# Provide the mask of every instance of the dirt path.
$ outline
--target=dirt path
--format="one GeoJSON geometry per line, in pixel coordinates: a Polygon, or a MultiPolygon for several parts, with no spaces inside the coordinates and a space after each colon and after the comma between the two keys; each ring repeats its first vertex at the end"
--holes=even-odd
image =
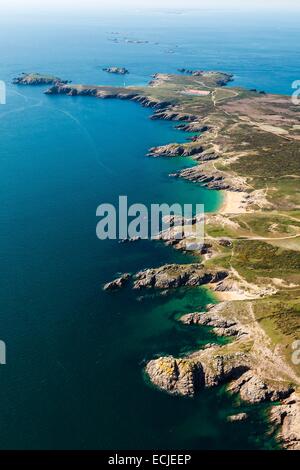
{"type": "MultiPolygon", "coordinates": [[[[244,237],[243,235],[242,239],[253,240],[269,240],[267,241],[283,240],[294,239],[300,237],[300,233],[294,235],[282,237],[270,237],[246,236],[244,237]]],[[[236,239],[240,239],[242,238],[238,238],[236,239]]]]}
{"type": "MultiPolygon", "coordinates": [[[[218,99],[216,99],[216,90],[217,92],[216,88],[212,93],[212,100],[215,108],[219,102],[223,101],[232,97],[236,97],[239,96],[239,93],[233,90],[226,89],[226,93],[228,90],[231,94],[231,96],[226,96],[222,98],[218,99]]],[[[230,114],[223,110],[225,113],[229,115],[230,114]]]]}
{"type": "MultiPolygon", "coordinates": [[[[300,237],[300,233],[294,235],[282,237],[270,237],[252,236],[248,236],[244,235],[240,237],[226,237],[226,239],[235,240],[254,240],[258,241],[265,240],[269,241],[284,240],[294,239],[300,237]]],[[[204,238],[211,240],[218,240],[218,238],[225,238],[223,237],[217,237],[207,236],[204,238]]]]}

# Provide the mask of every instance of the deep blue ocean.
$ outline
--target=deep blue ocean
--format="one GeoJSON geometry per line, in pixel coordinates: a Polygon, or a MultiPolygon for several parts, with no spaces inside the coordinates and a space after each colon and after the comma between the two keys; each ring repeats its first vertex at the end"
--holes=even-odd
{"type": "Polygon", "coordinates": [[[156,293],[141,294],[128,289],[113,294],[102,292],[102,285],[120,272],[137,270],[170,262],[190,262],[193,258],[156,242],[120,244],[116,241],[101,241],[96,238],[96,207],[103,202],[116,203],[119,195],[128,195],[129,203],[204,203],[206,211],[216,210],[221,200],[221,194],[168,176],[192,163],[184,159],[150,159],[145,156],[151,146],[186,140],[188,135],[174,129],[175,123],[150,121],[151,111],[131,102],[48,96],[43,94],[45,87],[23,87],[10,84],[13,78],[23,72],[50,73],[77,83],[123,85],[147,83],[155,72],[175,72],[180,67],[220,70],[235,73],[235,84],[276,93],[291,94],[292,81],[299,79],[300,44],[299,17],[293,14],[218,12],[209,11],[178,14],[157,11],[152,13],[133,12],[76,16],[71,13],[54,16],[18,15],[0,18],[0,79],[7,83],[7,105],[0,105],[1,254],[0,337],[7,344],[7,364],[0,367],[0,449],[114,449],[174,448],[225,449],[272,448],[276,446],[268,433],[265,408],[245,405],[221,389],[203,391],[196,400],[169,396],[152,388],[145,382],[142,372],[145,361],[159,354],[183,354],[216,339],[208,329],[183,326],[176,321],[177,315],[200,309],[213,300],[205,289],[181,290],[163,297],[156,293]],[[125,66],[131,72],[125,78],[104,73],[101,68],[111,65],[125,66]],[[237,411],[248,411],[248,422],[228,424],[225,417],[237,411]],[[139,44],[127,42],[123,39],[149,41],[139,44]]]}

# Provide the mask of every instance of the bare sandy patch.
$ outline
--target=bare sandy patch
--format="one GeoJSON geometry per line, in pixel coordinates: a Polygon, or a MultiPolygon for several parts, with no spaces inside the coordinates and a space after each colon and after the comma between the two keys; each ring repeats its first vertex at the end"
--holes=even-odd
{"type": "Polygon", "coordinates": [[[259,127],[263,130],[267,132],[270,132],[279,135],[287,135],[289,132],[286,130],[282,128],[273,126],[271,125],[263,124],[259,124],[259,127]]]}

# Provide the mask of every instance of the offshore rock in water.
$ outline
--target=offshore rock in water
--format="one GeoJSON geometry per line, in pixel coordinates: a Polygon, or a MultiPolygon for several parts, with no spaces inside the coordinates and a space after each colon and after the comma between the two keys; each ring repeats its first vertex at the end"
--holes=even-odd
{"type": "Polygon", "coordinates": [[[103,71],[114,74],[124,75],[129,73],[129,71],[124,67],[120,67],[112,66],[114,67],[109,67],[103,68],[103,71]]]}
{"type": "Polygon", "coordinates": [[[41,85],[45,84],[49,85],[50,84],[55,85],[71,83],[69,81],[60,79],[60,78],[48,75],[45,75],[37,73],[23,73],[18,77],[13,79],[12,83],[14,84],[25,85],[41,85]]]}

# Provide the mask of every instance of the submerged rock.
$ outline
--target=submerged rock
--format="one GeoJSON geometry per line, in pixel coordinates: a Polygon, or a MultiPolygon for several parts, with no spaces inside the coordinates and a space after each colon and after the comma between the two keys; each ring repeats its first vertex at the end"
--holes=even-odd
{"type": "Polygon", "coordinates": [[[159,388],[172,394],[176,394],[193,397],[198,389],[202,387],[204,383],[204,376],[201,364],[191,361],[183,359],[175,359],[172,357],[163,357],[156,360],[153,360],[148,363],[145,369],[150,378],[152,383],[159,388]]]}

